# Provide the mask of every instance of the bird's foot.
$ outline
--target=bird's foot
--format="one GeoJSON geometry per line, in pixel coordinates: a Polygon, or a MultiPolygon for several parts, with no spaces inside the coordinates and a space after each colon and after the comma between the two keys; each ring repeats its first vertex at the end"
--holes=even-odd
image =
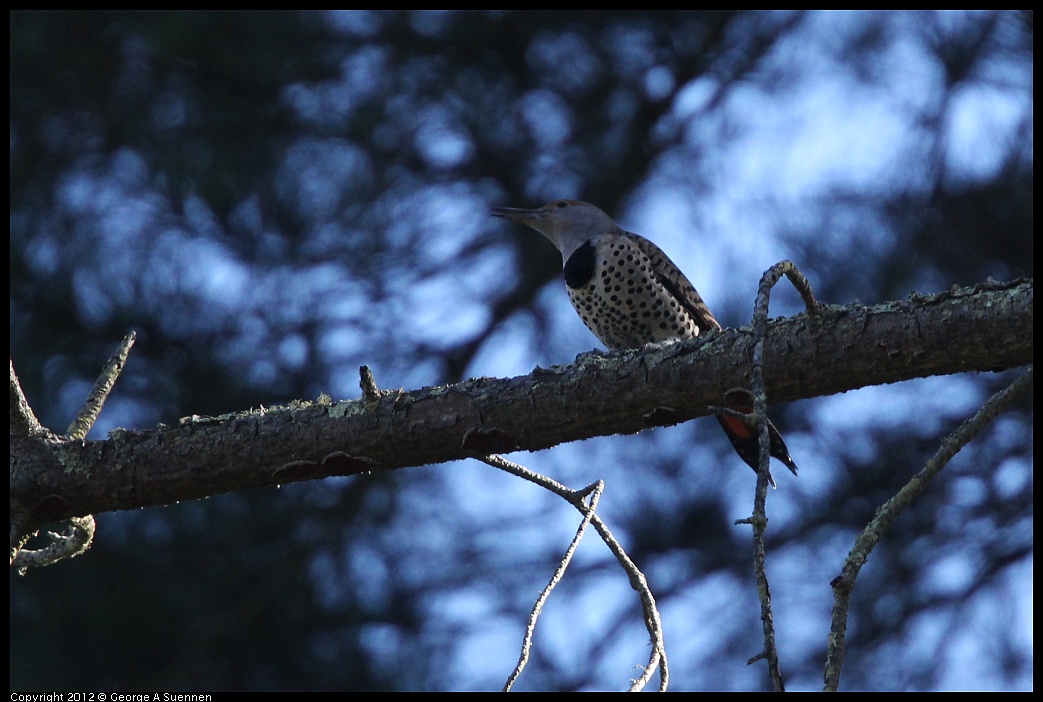
{"type": "Polygon", "coordinates": [[[675,337],[672,337],[661,341],[645,343],[641,348],[642,353],[646,353],[659,350],[680,343],[681,340],[675,337]]]}

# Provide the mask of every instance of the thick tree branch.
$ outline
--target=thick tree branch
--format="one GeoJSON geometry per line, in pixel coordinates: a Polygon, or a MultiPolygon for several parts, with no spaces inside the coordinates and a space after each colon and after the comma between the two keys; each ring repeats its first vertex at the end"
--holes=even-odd
{"type": "MultiPolygon", "coordinates": [[[[540,449],[593,436],[637,432],[650,426],[678,423],[707,414],[709,405],[720,404],[725,389],[749,384],[752,335],[748,329],[733,329],[645,354],[632,352],[606,357],[585,355],[572,365],[536,370],[528,376],[506,379],[477,379],[454,385],[334,403],[327,398],[214,418],[192,417],[148,431],[114,431],[106,441],[59,440],[48,434],[14,436],[26,423],[12,423],[11,500],[28,512],[26,530],[48,520],[165,503],[293,481],[437,463],[481,454],[540,449]]],[[[957,290],[874,306],[824,307],[818,316],[802,315],[772,323],[764,347],[764,375],[771,402],[802,399],[918,377],[972,371],[997,371],[1032,363],[1033,282],[1029,280],[957,290]]]]}

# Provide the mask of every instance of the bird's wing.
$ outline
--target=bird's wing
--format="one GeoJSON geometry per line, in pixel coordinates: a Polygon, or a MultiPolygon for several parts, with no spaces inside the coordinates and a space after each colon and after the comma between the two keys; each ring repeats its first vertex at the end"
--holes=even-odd
{"type": "Polygon", "coordinates": [[[652,242],[638,235],[628,232],[622,233],[643,253],[650,259],[652,270],[662,284],[694,318],[702,332],[722,328],[690,281],[663,251],[652,242]]]}

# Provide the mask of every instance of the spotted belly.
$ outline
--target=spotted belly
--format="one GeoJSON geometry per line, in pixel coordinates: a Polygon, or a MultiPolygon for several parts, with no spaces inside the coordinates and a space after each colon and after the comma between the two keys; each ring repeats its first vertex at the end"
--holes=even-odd
{"type": "Polygon", "coordinates": [[[566,265],[565,274],[570,300],[586,326],[611,350],[638,348],[647,343],[690,338],[699,334],[699,327],[695,319],[657,277],[649,257],[622,238],[599,247],[588,244],[578,248],[566,265]]]}

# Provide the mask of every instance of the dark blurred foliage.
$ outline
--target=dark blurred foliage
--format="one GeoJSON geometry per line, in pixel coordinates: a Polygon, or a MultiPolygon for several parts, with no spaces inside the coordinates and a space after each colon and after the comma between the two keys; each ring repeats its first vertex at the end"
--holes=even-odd
{"type": "MultiPolygon", "coordinates": [[[[590,200],[618,218],[673,202],[694,222],[710,218],[700,205],[727,186],[729,150],[786,99],[819,84],[842,84],[897,123],[894,163],[877,173],[788,198],[785,181],[751,205],[827,302],[874,301],[1032,273],[1032,13],[462,12],[91,12],[11,12],[11,356],[31,403],[44,424],[62,431],[120,336],[133,327],[140,339],[94,434],[318,395],[354,396],[358,365],[371,365],[381,386],[414,388],[484,373],[521,374],[595,346],[593,337],[566,325],[559,257],[550,245],[486,216],[490,205],[535,206],[558,196],[590,200]],[[992,94],[1009,117],[986,149],[966,151],[967,94],[992,94]],[[931,67],[927,86],[908,63],[931,67]]],[[[463,463],[233,495],[139,512],[100,515],[97,542],[88,555],[11,581],[11,686],[13,690],[490,689],[503,684],[528,610],[575,526],[570,509],[483,467],[463,463]]],[[[1032,542],[1031,407],[1025,404],[987,430],[899,522],[873,555],[856,589],[843,682],[846,689],[1019,688],[1029,686],[1032,542]]],[[[675,689],[763,689],[763,665],[744,666],[761,645],[747,532],[731,523],[749,512],[752,477],[708,422],[664,431],[588,442],[521,459],[577,486],[603,477],[610,487],[602,511],[648,576],[664,611],[675,689]]],[[[820,687],[832,579],[860,527],[976,405],[1012,377],[1008,374],[944,378],[859,392],[867,408],[829,397],[774,410],[803,472],[772,495],[769,564],[784,667],[792,688],[820,687]]],[[[648,652],[636,600],[602,549],[589,546],[554,596],[522,686],[526,689],[619,689],[648,652]]],[[[718,317],[736,324],[749,312],[754,280],[716,293],[718,317]]],[[[702,230],[685,251],[726,250],[740,241],[702,230]]]]}

